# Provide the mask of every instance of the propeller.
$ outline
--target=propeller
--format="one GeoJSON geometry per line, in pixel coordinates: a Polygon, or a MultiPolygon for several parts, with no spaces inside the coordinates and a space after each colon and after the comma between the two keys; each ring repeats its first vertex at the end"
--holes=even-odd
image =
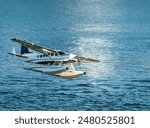
{"type": "Polygon", "coordinates": [[[77,59],[79,61],[85,61],[96,62],[100,62],[100,61],[95,59],[83,57],[77,56],[74,58],[77,59]]]}
{"type": "Polygon", "coordinates": [[[77,62],[84,61],[96,62],[100,62],[100,61],[95,59],[83,57],[78,56],[74,54],[71,54],[70,52],[69,60],[71,60],[72,62],[72,60],[77,62]]]}
{"type": "MultiPolygon", "coordinates": [[[[77,61],[85,61],[96,62],[100,62],[100,61],[95,59],[83,57],[77,56],[75,57],[79,60],[77,61]]],[[[80,46],[79,49],[83,54],[84,52],[84,51],[80,46]]]]}

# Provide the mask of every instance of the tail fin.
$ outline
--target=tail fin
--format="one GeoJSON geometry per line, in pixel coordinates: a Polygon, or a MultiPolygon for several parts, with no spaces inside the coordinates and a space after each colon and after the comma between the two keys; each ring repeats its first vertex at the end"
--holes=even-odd
{"type": "Polygon", "coordinates": [[[28,48],[22,45],[21,48],[21,54],[30,53],[32,52],[29,52],[28,48]]]}

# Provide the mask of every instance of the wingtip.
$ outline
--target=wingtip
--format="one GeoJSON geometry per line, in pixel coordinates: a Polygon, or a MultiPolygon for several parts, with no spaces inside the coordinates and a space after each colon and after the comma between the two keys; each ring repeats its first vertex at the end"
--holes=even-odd
{"type": "Polygon", "coordinates": [[[10,39],[13,41],[14,41],[17,39],[15,38],[10,39]]]}
{"type": "Polygon", "coordinates": [[[96,60],[96,62],[102,62],[100,60],[96,60]]]}

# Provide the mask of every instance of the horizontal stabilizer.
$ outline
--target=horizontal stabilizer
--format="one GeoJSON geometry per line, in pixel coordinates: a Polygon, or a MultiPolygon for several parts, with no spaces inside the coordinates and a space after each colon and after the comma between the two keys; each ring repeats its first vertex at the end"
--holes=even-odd
{"type": "Polygon", "coordinates": [[[17,53],[11,52],[8,53],[8,54],[19,57],[24,58],[28,58],[28,56],[17,53]]]}

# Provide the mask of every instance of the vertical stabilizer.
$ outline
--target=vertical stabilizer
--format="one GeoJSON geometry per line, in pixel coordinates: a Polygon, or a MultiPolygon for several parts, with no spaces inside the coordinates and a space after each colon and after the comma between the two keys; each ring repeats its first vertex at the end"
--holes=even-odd
{"type": "Polygon", "coordinates": [[[27,47],[23,46],[21,46],[21,54],[30,53],[27,47]]]}

